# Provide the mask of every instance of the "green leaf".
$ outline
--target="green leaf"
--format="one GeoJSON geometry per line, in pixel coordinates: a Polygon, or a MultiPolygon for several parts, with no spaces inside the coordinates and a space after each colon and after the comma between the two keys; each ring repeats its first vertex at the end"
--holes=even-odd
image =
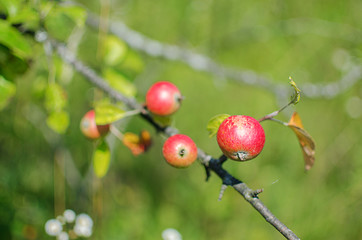
{"type": "Polygon", "coordinates": [[[290,82],[289,82],[294,89],[293,95],[291,97],[291,103],[296,104],[300,101],[300,97],[301,91],[297,86],[296,84],[290,76],[289,78],[290,82]]]}
{"type": "Polygon", "coordinates": [[[60,8],[59,7],[59,12],[66,15],[67,16],[79,27],[85,26],[84,25],[86,20],[87,14],[86,16],[86,11],[84,8],[75,6],[64,6],[60,8]]]}
{"type": "Polygon", "coordinates": [[[22,8],[20,9],[16,15],[10,15],[7,20],[8,21],[13,24],[17,24],[21,23],[24,28],[29,30],[32,29],[34,30],[38,28],[39,26],[39,21],[40,17],[38,12],[35,9],[31,8],[30,4],[23,4],[22,8]]]}
{"type": "Polygon", "coordinates": [[[1,76],[0,77],[0,110],[2,110],[7,105],[10,98],[15,95],[16,89],[16,88],[15,84],[7,80],[1,76]]]}
{"type": "Polygon", "coordinates": [[[227,118],[231,115],[225,114],[220,114],[215,116],[210,119],[207,125],[207,130],[209,133],[209,137],[213,137],[217,132],[221,123],[227,118]]]}
{"type": "Polygon", "coordinates": [[[73,79],[74,74],[74,70],[70,65],[65,63],[60,57],[54,57],[53,60],[53,64],[55,71],[55,80],[56,78],[59,84],[69,85],[69,84],[73,79]]]}
{"type": "Polygon", "coordinates": [[[35,77],[34,82],[32,85],[32,89],[31,89],[33,96],[37,99],[44,99],[44,95],[48,86],[48,80],[47,76],[40,74],[39,74],[35,77]]]}
{"type": "Polygon", "coordinates": [[[138,54],[137,52],[129,50],[126,55],[125,59],[123,60],[121,65],[120,65],[122,70],[127,72],[129,74],[133,74],[131,75],[137,74],[143,71],[144,65],[144,63],[142,59],[138,54]]]}
{"type": "Polygon", "coordinates": [[[17,14],[21,4],[21,0],[1,0],[0,3],[0,9],[1,11],[5,11],[8,15],[13,16],[17,14]]]}
{"type": "Polygon", "coordinates": [[[125,111],[116,106],[113,105],[109,103],[102,103],[97,105],[96,105],[95,109],[96,123],[98,125],[104,125],[112,123],[124,117],[125,115],[125,111]]]}
{"type": "Polygon", "coordinates": [[[134,84],[127,79],[124,75],[111,68],[108,68],[104,70],[103,76],[106,80],[112,87],[120,92],[125,95],[130,97],[134,97],[136,94],[137,90],[134,84]]]}
{"type": "Polygon", "coordinates": [[[81,7],[73,6],[62,7],[62,12],[72,19],[75,24],[79,27],[83,27],[87,18],[87,13],[85,9],[81,7]]]}
{"type": "Polygon", "coordinates": [[[60,111],[65,107],[67,103],[67,99],[66,94],[62,87],[59,84],[55,83],[51,83],[53,84],[49,84],[46,90],[45,99],[45,106],[49,112],[60,111]]]}
{"type": "Polygon", "coordinates": [[[163,127],[170,126],[172,124],[172,120],[173,120],[171,116],[164,116],[156,115],[152,115],[154,120],[163,127]]]}
{"type": "Polygon", "coordinates": [[[20,58],[25,58],[30,56],[31,54],[31,48],[27,41],[25,37],[20,34],[17,30],[8,24],[8,22],[0,19],[0,44],[2,44],[6,46],[11,49],[14,53],[14,54],[20,58]]]}
{"type": "Polygon", "coordinates": [[[34,30],[34,29],[38,28],[40,15],[34,8],[34,4],[29,1],[17,0],[0,0],[0,12],[6,14],[7,16],[6,22],[7,21],[12,24],[20,24],[21,22],[23,28],[30,30],[30,29],[34,30]]]}
{"type": "Polygon", "coordinates": [[[51,14],[45,18],[45,27],[49,34],[53,37],[59,40],[65,41],[70,35],[75,25],[68,17],[63,14],[59,14],[55,12],[51,14]]]}
{"type": "Polygon", "coordinates": [[[60,134],[64,134],[67,129],[69,125],[69,115],[67,112],[63,111],[58,111],[56,112],[52,112],[48,117],[46,121],[47,125],[54,131],[60,134]]]}
{"type": "Polygon", "coordinates": [[[75,26],[81,27],[84,26],[85,21],[86,17],[86,13],[85,10],[79,7],[71,6],[59,7],[59,6],[51,9],[48,13],[45,19],[45,26],[50,35],[60,40],[66,40],[73,30],[75,26]]]}
{"type": "Polygon", "coordinates": [[[105,40],[103,44],[104,44],[104,61],[107,65],[114,66],[122,62],[122,61],[125,57],[127,53],[127,46],[125,43],[115,36],[111,35],[109,35],[105,40]]]}
{"type": "Polygon", "coordinates": [[[11,49],[8,48],[4,45],[0,44],[0,63],[1,75],[6,79],[16,79],[19,75],[23,75],[28,68],[29,66],[28,61],[20,58],[14,55],[11,49]]]}
{"type": "Polygon", "coordinates": [[[105,176],[108,170],[110,163],[110,150],[108,145],[104,139],[102,139],[98,144],[93,156],[93,164],[95,175],[99,178],[101,178],[105,176]]]}

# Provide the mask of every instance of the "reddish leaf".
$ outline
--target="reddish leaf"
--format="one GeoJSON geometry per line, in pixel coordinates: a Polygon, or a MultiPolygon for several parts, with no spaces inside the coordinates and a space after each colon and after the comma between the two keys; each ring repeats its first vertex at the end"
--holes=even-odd
{"type": "Polygon", "coordinates": [[[122,141],[125,146],[131,150],[132,154],[136,156],[141,154],[148,150],[152,143],[151,136],[149,132],[145,130],[142,130],[139,136],[133,133],[129,132],[125,133],[122,141]]]}
{"type": "Polygon", "coordinates": [[[296,112],[294,112],[288,124],[288,125],[295,133],[298,138],[301,147],[303,152],[305,164],[305,170],[310,170],[314,163],[315,159],[315,144],[312,138],[309,134],[309,133],[304,130],[299,114],[296,112]]]}
{"type": "Polygon", "coordinates": [[[145,150],[146,152],[152,144],[151,134],[147,131],[146,130],[142,130],[140,134],[140,143],[144,146],[145,150]]]}

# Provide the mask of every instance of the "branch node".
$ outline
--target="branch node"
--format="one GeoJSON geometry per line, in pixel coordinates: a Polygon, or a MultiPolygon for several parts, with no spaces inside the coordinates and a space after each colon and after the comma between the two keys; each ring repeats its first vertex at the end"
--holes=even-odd
{"type": "Polygon", "coordinates": [[[204,165],[204,166],[206,173],[206,179],[204,180],[208,181],[211,175],[210,172],[210,168],[208,166],[204,165]]]}
{"type": "Polygon", "coordinates": [[[226,184],[222,184],[221,187],[218,199],[218,201],[222,201],[221,200],[225,191],[228,186],[226,184]]]}
{"type": "Polygon", "coordinates": [[[252,198],[257,198],[259,194],[263,192],[265,190],[261,189],[255,189],[257,190],[253,190],[250,195],[251,195],[252,198]]]}

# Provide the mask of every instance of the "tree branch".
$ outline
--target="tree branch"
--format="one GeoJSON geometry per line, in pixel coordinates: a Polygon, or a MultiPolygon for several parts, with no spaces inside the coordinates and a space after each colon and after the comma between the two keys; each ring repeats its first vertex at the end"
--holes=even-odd
{"type": "Polygon", "coordinates": [[[263,203],[256,195],[255,197],[255,191],[251,190],[245,183],[239,183],[234,185],[233,184],[233,188],[242,195],[245,199],[247,201],[264,217],[266,221],[272,225],[275,228],[287,239],[292,239],[294,240],[299,239],[292,230],[291,230],[284,224],[278,219],[275,216],[263,203]]]}
{"type": "MultiPolygon", "coordinates": [[[[235,69],[216,62],[208,56],[197,53],[191,50],[174,45],[164,43],[148,37],[141,33],[129,28],[126,24],[120,21],[109,21],[109,31],[113,34],[127,43],[132,48],[154,57],[160,57],[172,61],[180,61],[192,68],[198,71],[203,71],[209,73],[222,79],[231,79],[236,82],[249,85],[260,87],[272,92],[277,96],[288,96],[288,88],[282,84],[278,84],[272,79],[257,73],[251,70],[247,70],[235,69]]],[[[332,98],[346,91],[356,84],[362,76],[362,67],[355,63],[351,62],[352,66],[341,78],[333,82],[325,84],[321,84],[307,83],[300,86],[303,91],[305,96],[311,98],[332,98]]],[[[335,28],[343,29],[344,26],[334,26],[329,22],[316,19],[310,19],[310,26],[306,27],[306,31],[318,25],[325,25],[334,30],[330,32],[335,36],[335,28]]],[[[87,25],[95,29],[99,29],[99,18],[88,11],[87,25]]],[[[302,22],[298,23],[299,28],[302,22]]]]}
{"type": "MultiPolygon", "coordinates": [[[[227,186],[231,186],[245,198],[266,220],[269,223],[277,229],[285,238],[293,240],[299,239],[295,234],[273,215],[269,209],[260,201],[257,195],[262,190],[257,190],[255,191],[249,188],[246,184],[234,177],[221,166],[227,160],[223,156],[219,159],[215,159],[205,153],[202,149],[198,148],[198,158],[207,170],[210,169],[221,178],[223,184],[227,186]]],[[[52,45],[57,51],[59,55],[63,60],[65,62],[69,64],[90,82],[105,92],[111,97],[117,101],[120,101],[126,104],[129,109],[141,109],[140,113],[141,117],[151,124],[156,130],[168,136],[176,134],[178,130],[172,127],[161,127],[144,108],[133,98],[129,98],[111,88],[105,80],[99,76],[98,76],[96,72],[88,67],[76,58],[73,53],[69,51],[64,45],[54,41],[50,41],[52,45]]]]}

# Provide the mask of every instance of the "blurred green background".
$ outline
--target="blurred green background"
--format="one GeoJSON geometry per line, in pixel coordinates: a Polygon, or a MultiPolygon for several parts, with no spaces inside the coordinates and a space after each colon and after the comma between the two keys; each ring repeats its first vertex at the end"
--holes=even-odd
{"type": "MultiPolygon", "coordinates": [[[[264,188],[260,198],[273,213],[302,239],[362,239],[362,86],[361,82],[362,34],[362,2],[357,0],[343,1],[272,1],[158,0],[88,1],[76,1],[92,12],[110,19],[124,22],[130,28],[162,43],[176,45],[209,57],[219,64],[237,69],[252,71],[272,79],[271,87],[280,83],[289,89],[287,77],[291,76],[302,90],[313,90],[313,94],[303,93],[300,103],[291,107],[276,118],[287,122],[294,109],[300,114],[305,128],[313,137],[316,143],[316,163],[308,173],[304,172],[303,156],[297,139],[291,130],[274,122],[262,122],[266,133],[266,142],[263,152],[255,160],[243,163],[229,161],[224,165],[228,171],[254,189],[264,188]],[[357,67],[357,80],[350,87],[348,82],[339,81],[357,67]],[[334,82],[339,82],[337,95],[327,95],[332,91],[322,87],[334,82]]],[[[0,114],[0,239],[53,239],[45,234],[44,225],[48,219],[54,218],[66,209],[72,209],[77,213],[85,212],[93,218],[94,223],[92,239],[161,239],[161,232],[167,228],[176,228],[185,240],[272,239],[284,239],[282,235],[266,222],[240,195],[230,188],[226,190],[222,201],[217,201],[221,183],[214,173],[206,183],[204,169],[198,162],[186,169],[175,169],[166,164],[161,153],[162,144],[165,139],[139,117],[128,118],[116,123],[121,131],[138,133],[144,128],[152,133],[153,145],[148,152],[136,157],[121,143],[112,136],[106,137],[112,149],[111,165],[108,174],[101,180],[92,177],[91,159],[95,144],[84,137],[79,130],[80,118],[92,107],[94,99],[104,96],[80,75],[74,72],[57,57],[47,58],[41,45],[27,36],[33,50],[30,57],[9,56],[9,48],[1,45],[1,74],[16,85],[16,94],[0,114]],[[46,124],[47,110],[44,105],[45,91],[49,78],[49,69],[53,69],[56,81],[65,89],[68,104],[63,108],[69,115],[69,125],[63,134],[54,133],[46,124]]],[[[206,124],[210,118],[221,113],[249,115],[258,118],[276,110],[290,99],[288,95],[278,96],[271,89],[254,84],[249,85],[209,73],[192,69],[185,63],[158,58],[126,47],[126,53],[111,67],[124,75],[127,82],[137,89],[136,97],[141,103],[149,86],[156,81],[165,80],[175,83],[186,98],[181,109],[173,116],[173,125],[193,139],[199,147],[216,157],[221,154],[215,139],[207,137],[206,124]]],[[[44,24],[50,35],[67,43],[80,59],[100,73],[109,67],[104,62],[106,31],[83,26],[69,27],[63,18],[55,16],[44,24]]],[[[39,1],[26,1],[28,5],[38,9],[39,1]]],[[[6,11],[8,1],[2,0],[2,11],[6,11]]],[[[111,20],[105,20],[101,23],[107,27],[111,20]]],[[[49,17],[56,7],[49,7],[49,17]]]]}

